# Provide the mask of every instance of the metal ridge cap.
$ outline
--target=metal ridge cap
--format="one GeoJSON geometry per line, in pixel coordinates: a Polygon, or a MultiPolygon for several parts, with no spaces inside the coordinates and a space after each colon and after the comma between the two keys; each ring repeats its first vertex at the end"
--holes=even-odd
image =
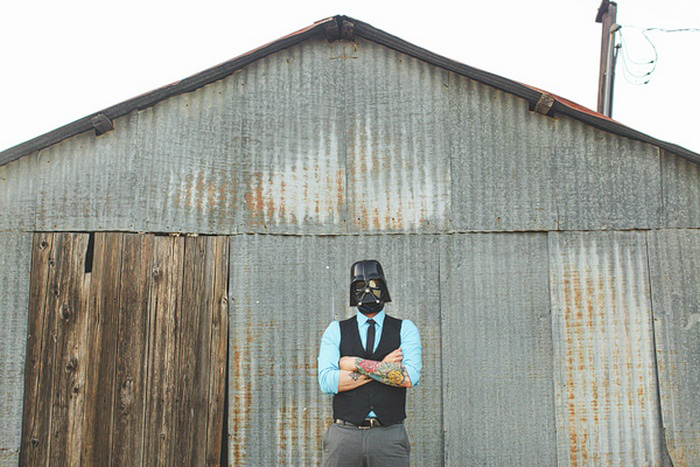
{"type": "Polygon", "coordinates": [[[141,110],[152,106],[170,97],[189,92],[221,79],[257,60],[271,54],[299,43],[323,31],[326,24],[331,21],[336,21],[337,16],[320,20],[307,27],[282,37],[227,61],[178,81],[145,93],[84,117],[0,152],[0,167],[30,153],[40,150],[69,138],[93,129],[92,118],[101,114],[112,120],[123,116],[135,110],[141,110]]]}
{"type": "Polygon", "coordinates": [[[366,39],[396,50],[402,53],[454,72],[525,99],[534,106],[542,94],[551,95],[555,100],[553,110],[598,128],[618,135],[654,145],[692,162],[700,164],[700,154],[689,150],[678,145],[660,140],[622,124],[601,114],[600,116],[595,115],[595,111],[585,112],[563,102],[568,100],[510,79],[469,66],[422,48],[358,20],[346,18],[355,23],[355,33],[366,39]]]}

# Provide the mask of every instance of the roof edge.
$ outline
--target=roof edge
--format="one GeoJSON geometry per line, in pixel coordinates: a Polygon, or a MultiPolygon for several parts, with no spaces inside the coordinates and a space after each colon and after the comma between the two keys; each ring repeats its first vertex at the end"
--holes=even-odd
{"type": "Polygon", "coordinates": [[[653,145],[693,162],[700,164],[700,154],[694,152],[680,146],[657,139],[639,131],[633,129],[599,113],[561,97],[467,65],[434,53],[424,49],[358,20],[347,18],[354,22],[355,34],[418,59],[478,81],[498,89],[526,99],[533,109],[543,94],[550,96],[555,100],[552,110],[559,113],[573,118],[605,131],[653,145]]]}
{"type": "Polygon", "coordinates": [[[653,145],[700,165],[700,155],[681,146],[660,140],[626,126],[592,110],[555,95],[461,63],[424,49],[358,20],[342,15],[337,15],[316,22],[312,25],[276,40],[214,67],[208,69],[177,82],[141,95],[95,113],[8,149],[0,153],[0,166],[79,134],[96,129],[93,120],[101,115],[112,121],[135,110],[143,110],[171,97],[189,92],[219,80],[261,58],[297,44],[315,35],[326,34],[326,26],[342,28],[345,21],[351,21],[354,34],[436,66],[446,69],[525,99],[534,108],[542,95],[550,96],[555,100],[552,110],[608,132],[653,145]]]}
{"type": "Polygon", "coordinates": [[[127,100],[105,109],[94,113],[20,144],[0,152],[0,166],[4,165],[30,153],[41,150],[47,147],[79,134],[96,129],[93,123],[93,119],[102,117],[111,120],[121,117],[135,110],[143,110],[171,97],[186,93],[217,81],[226,77],[238,70],[261,58],[297,44],[315,35],[323,34],[326,24],[338,21],[336,16],[317,21],[314,24],[252,50],[232,59],[176,82],[127,100]]]}

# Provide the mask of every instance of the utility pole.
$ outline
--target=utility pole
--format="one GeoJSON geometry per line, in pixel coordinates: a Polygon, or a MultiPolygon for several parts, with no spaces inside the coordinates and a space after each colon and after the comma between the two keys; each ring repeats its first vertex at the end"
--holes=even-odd
{"type": "Polygon", "coordinates": [[[621,27],[616,22],[617,4],[609,0],[602,0],[596,18],[596,23],[602,23],[601,54],[599,73],[597,111],[609,117],[612,117],[612,102],[614,77],[615,59],[614,55],[615,41],[615,32],[621,27]]]}

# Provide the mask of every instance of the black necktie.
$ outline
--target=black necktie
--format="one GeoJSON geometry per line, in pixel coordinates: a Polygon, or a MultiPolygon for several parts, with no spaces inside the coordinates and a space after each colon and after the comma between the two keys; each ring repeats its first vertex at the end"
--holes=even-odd
{"type": "Polygon", "coordinates": [[[373,319],[369,319],[367,322],[369,325],[369,329],[367,335],[367,341],[366,350],[368,354],[372,354],[374,350],[375,330],[375,322],[373,319]]]}

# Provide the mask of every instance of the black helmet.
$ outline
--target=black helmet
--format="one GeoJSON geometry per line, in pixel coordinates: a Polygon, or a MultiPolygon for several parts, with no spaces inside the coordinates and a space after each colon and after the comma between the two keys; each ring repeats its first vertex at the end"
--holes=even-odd
{"type": "Polygon", "coordinates": [[[360,307],[360,311],[367,312],[380,312],[385,303],[391,302],[391,299],[386,282],[381,264],[376,260],[363,260],[354,263],[351,267],[350,306],[356,306],[360,307]]]}

